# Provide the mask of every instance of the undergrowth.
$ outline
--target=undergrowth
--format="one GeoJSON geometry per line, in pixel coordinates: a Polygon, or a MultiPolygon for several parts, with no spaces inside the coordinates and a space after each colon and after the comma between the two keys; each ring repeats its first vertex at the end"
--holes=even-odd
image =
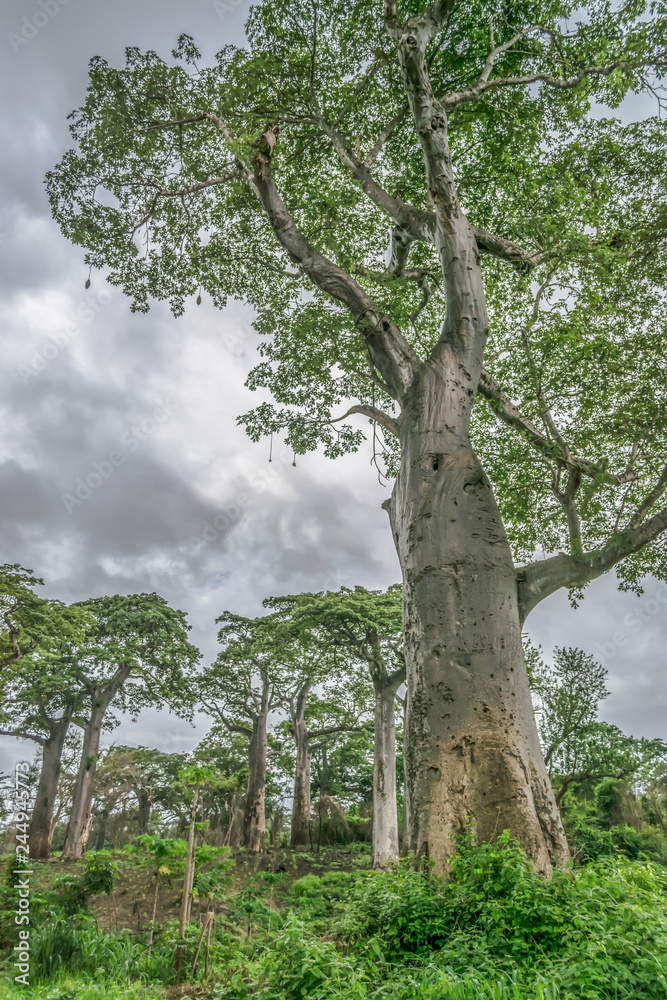
{"type": "MultiPolygon", "coordinates": [[[[201,963],[197,966],[198,996],[226,1000],[618,1000],[667,1000],[667,871],[656,863],[619,856],[602,858],[577,870],[557,871],[549,881],[534,873],[522,849],[505,835],[495,844],[476,846],[469,840],[463,841],[446,880],[407,861],[387,873],[331,871],[290,881],[284,873],[260,872],[220,908],[211,945],[208,980],[203,985],[201,963]]],[[[155,984],[172,984],[177,934],[171,922],[158,929],[150,955],[143,935],[102,933],[89,912],[59,914],[56,907],[31,934],[31,980],[36,1000],[87,1000],[101,996],[120,999],[158,996],[155,984]]],[[[189,972],[198,936],[195,924],[189,930],[184,967],[189,972]]],[[[0,1000],[20,995],[7,985],[0,1000]]]]}

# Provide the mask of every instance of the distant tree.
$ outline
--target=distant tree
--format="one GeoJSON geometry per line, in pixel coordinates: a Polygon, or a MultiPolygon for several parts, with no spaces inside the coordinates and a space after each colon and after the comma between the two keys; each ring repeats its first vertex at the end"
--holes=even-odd
{"type": "Polygon", "coordinates": [[[204,672],[199,681],[199,699],[204,711],[219,721],[231,732],[245,736],[248,741],[248,774],[243,827],[243,845],[254,853],[264,850],[266,827],[267,726],[269,713],[282,704],[282,696],[276,685],[281,665],[270,644],[270,624],[266,618],[249,619],[227,612],[216,620],[220,627],[217,637],[223,646],[214,663],[204,672]]]}
{"type": "Polygon", "coordinates": [[[395,731],[395,703],[398,690],[406,678],[403,647],[402,599],[401,586],[392,586],[385,592],[369,591],[362,587],[331,592],[272,598],[263,603],[283,618],[287,617],[312,645],[319,643],[324,649],[339,650],[342,655],[356,659],[369,673],[375,695],[374,718],[373,849],[373,866],[380,869],[398,860],[399,846],[397,811],[395,731]]]}
{"type": "Polygon", "coordinates": [[[57,657],[64,642],[81,640],[91,624],[91,616],[78,606],[68,606],[59,601],[40,598],[34,591],[34,586],[44,586],[44,581],[18,564],[0,564],[0,681],[4,684],[8,679],[8,668],[28,654],[38,650],[42,657],[50,655],[57,657]]]}
{"type": "MultiPolygon", "coordinates": [[[[220,781],[215,785],[204,787],[201,800],[206,803],[209,826],[212,831],[226,827],[223,843],[232,847],[240,847],[243,831],[243,812],[241,805],[248,782],[248,734],[231,731],[223,723],[217,721],[191,754],[191,761],[198,765],[214,768],[220,781]]],[[[267,776],[267,794],[269,781],[267,776]]]]}
{"type": "Polygon", "coordinates": [[[352,735],[362,730],[367,734],[371,726],[372,698],[368,685],[347,673],[338,672],[317,692],[312,691],[308,679],[294,687],[286,701],[288,718],[275,729],[271,743],[276,752],[279,767],[293,776],[293,800],[290,833],[290,846],[296,848],[312,844],[312,796],[331,792],[321,784],[322,771],[314,781],[311,764],[315,755],[325,756],[352,735]],[[294,741],[294,753],[289,747],[285,737],[294,741]]]}
{"type": "Polygon", "coordinates": [[[189,628],[184,613],[173,609],[157,593],[98,598],[83,603],[83,607],[94,614],[97,622],[95,631],[88,640],[77,647],[73,660],[76,690],[83,695],[83,706],[72,719],[83,730],[83,747],[63,856],[67,860],[80,857],[85,849],[90,829],[95,774],[102,730],[111,704],[119,711],[134,714],[146,707],[166,707],[180,715],[191,717],[194,703],[193,672],[201,653],[187,640],[189,628]]]}
{"type": "Polygon", "coordinates": [[[565,796],[573,785],[599,781],[604,778],[630,779],[646,766],[666,757],[667,747],[662,740],[627,737],[617,726],[597,720],[599,702],[609,694],[606,687],[607,670],[592,657],[577,649],[555,648],[553,666],[546,665],[537,648],[528,644],[527,659],[544,755],[554,786],[558,807],[562,805],[565,796]]]}
{"type": "Polygon", "coordinates": [[[66,640],[57,652],[53,648],[42,656],[40,647],[16,662],[6,686],[4,703],[5,724],[0,733],[36,743],[41,749],[39,780],[36,789],[29,830],[31,858],[44,860],[49,857],[54,827],[54,812],[61,772],[64,748],[74,719],[84,706],[85,694],[79,683],[75,659],[75,645],[66,640]]]}

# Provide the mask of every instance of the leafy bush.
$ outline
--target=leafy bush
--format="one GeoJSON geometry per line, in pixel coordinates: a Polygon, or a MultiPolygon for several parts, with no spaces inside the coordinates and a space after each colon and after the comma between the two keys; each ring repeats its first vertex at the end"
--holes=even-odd
{"type": "Polygon", "coordinates": [[[294,882],[290,888],[289,896],[291,902],[297,906],[300,912],[307,911],[310,916],[315,918],[330,916],[338,902],[346,897],[357,876],[353,873],[341,871],[330,871],[319,877],[312,874],[303,877],[294,882]]]}
{"type": "Polygon", "coordinates": [[[533,872],[523,850],[504,836],[497,845],[473,846],[466,841],[452,863],[452,873],[448,881],[402,866],[387,874],[372,873],[357,880],[345,905],[339,928],[349,953],[381,954],[390,962],[404,962],[407,957],[431,954],[431,961],[460,975],[482,968],[518,974],[521,981],[535,986],[538,975],[558,981],[566,996],[587,997],[643,998],[664,997],[667,981],[667,874],[649,862],[631,862],[622,858],[592,864],[577,873],[557,871],[548,882],[533,872]]]}

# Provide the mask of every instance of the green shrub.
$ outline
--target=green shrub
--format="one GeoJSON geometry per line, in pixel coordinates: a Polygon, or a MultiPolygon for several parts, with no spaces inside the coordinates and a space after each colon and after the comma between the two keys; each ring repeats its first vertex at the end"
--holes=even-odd
{"type": "Polygon", "coordinates": [[[370,873],[356,882],[341,914],[340,929],[349,954],[370,955],[374,950],[391,964],[430,955],[433,963],[460,976],[476,969],[518,974],[520,982],[535,986],[538,975],[559,982],[567,997],[664,998],[667,987],[667,873],[648,862],[634,862],[621,858],[591,864],[576,873],[559,871],[548,881],[533,872],[523,851],[504,836],[498,844],[475,847],[466,841],[452,863],[452,875],[447,881],[404,865],[386,874],[370,873]]]}

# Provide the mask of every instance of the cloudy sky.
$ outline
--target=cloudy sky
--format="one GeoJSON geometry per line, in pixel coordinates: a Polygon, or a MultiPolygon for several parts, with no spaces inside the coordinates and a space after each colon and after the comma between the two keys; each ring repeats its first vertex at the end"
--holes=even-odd
{"type": "MultiPolygon", "coordinates": [[[[381,588],[399,579],[398,567],[382,502],[388,491],[378,483],[367,451],[332,463],[316,454],[293,461],[277,448],[269,465],[267,445],[250,443],[234,419],[256,402],[242,383],[254,362],[256,342],[248,309],[233,302],[221,313],[205,302],[175,321],[161,303],[146,316],[132,315],[121,293],[94,277],[89,291],[80,250],[69,246],[51,220],[42,178],[69,145],[66,115],[83,100],[89,57],[98,54],[119,65],[126,45],[151,48],[167,58],[180,32],[192,34],[207,57],[227,43],[241,43],[249,0],[66,0],[3,0],[0,36],[3,107],[0,142],[0,328],[2,332],[1,405],[4,434],[0,446],[1,508],[0,561],[19,562],[46,579],[44,594],[67,602],[105,594],[155,590],[190,616],[193,640],[209,659],[215,652],[215,617],[225,609],[252,616],[267,595],[358,584],[381,588]],[[87,495],[79,483],[93,473],[100,484],[87,495]]],[[[553,595],[530,616],[529,631],[549,655],[555,645],[576,645],[605,659],[612,691],[602,716],[636,735],[667,737],[666,588],[648,579],[643,597],[618,593],[613,576],[591,584],[579,610],[570,609],[566,595],[553,595]]],[[[173,749],[190,749],[204,734],[208,724],[202,716],[196,729],[169,716],[147,713],[136,723],[124,722],[113,739],[173,749]]],[[[2,738],[0,768],[32,754],[32,746],[2,738]]],[[[652,113],[652,108],[635,101],[625,109],[626,116],[652,113]]]]}

